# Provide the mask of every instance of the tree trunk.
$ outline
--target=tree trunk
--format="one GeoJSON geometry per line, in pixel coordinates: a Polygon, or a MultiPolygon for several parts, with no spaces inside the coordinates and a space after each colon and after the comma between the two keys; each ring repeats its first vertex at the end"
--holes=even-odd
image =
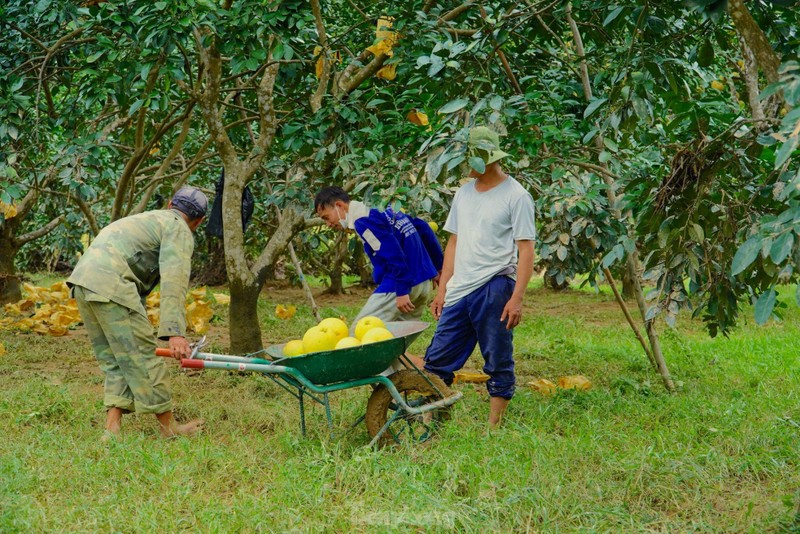
{"type": "Polygon", "coordinates": [[[635,286],[633,278],[630,273],[629,269],[625,268],[622,273],[622,296],[627,300],[635,298],[635,286]]]}
{"type": "Polygon", "coordinates": [[[324,292],[333,295],[344,295],[343,276],[343,266],[344,262],[342,258],[337,258],[337,260],[334,264],[329,274],[330,278],[330,287],[324,292]]]}
{"type": "Polygon", "coordinates": [[[556,276],[552,276],[546,273],[543,278],[544,286],[557,291],[561,291],[569,288],[569,281],[565,278],[560,284],[558,281],[556,276]]]}
{"type": "Polygon", "coordinates": [[[333,295],[344,295],[343,277],[344,265],[347,258],[348,244],[347,234],[340,234],[335,243],[335,254],[333,266],[329,273],[330,279],[330,286],[325,292],[333,295]]]}
{"type": "Polygon", "coordinates": [[[660,341],[656,330],[654,326],[654,320],[645,320],[647,309],[645,301],[644,294],[640,281],[639,274],[641,270],[641,265],[638,256],[638,252],[636,251],[628,255],[627,266],[629,273],[634,285],[634,294],[644,323],[648,338],[652,351],[652,355],[658,370],[666,389],[670,392],[675,392],[675,385],[672,379],[660,346],[660,341]]]}
{"type": "Polygon", "coordinates": [[[0,305],[12,302],[18,302],[21,298],[21,284],[15,268],[15,258],[19,250],[12,241],[5,236],[0,236],[0,305]]]}
{"type": "MultiPolygon", "coordinates": [[[[633,284],[633,291],[647,332],[651,350],[666,389],[670,392],[675,392],[675,387],[670,375],[660,346],[660,342],[652,321],[646,321],[646,307],[644,295],[639,276],[641,271],[638,256],[638,242],[633,251],[627,257],[626,264],[628,275],[633,284]]],[[[565,15],[571,30],[576,53],[579,59],[580,75],[587,103],[591,101],[593,97],[587,62],[581,35],[576,22],[572,16],[572,6],[570,1],[565,4],[565,15]]],[[[607,185],[606,192],[610,208],[617,218],[621,218],[622,214],[617,206],[617,185],[607,173],[601,173],[603,179],[607,185]]],[[[604,147],[603,133],[595,137],[594,141],[599,153],[604,147]]],[[[600,163],[601,167],[608,170],[608,163],[600,163]]]]}
{"type": "Polygon", "coordinates": [[[758,66],[763,72],[768,82],[773,84],[779,80],[778,71],[780,64],[780,58],[775,51],[764,33],[753,18],[745,4],[744,0],[729,0],[728,8],[736,30],[739,35],[745,42],[747,47],[753,52],[758,66]]]}
{"type": "Polygon", "coordinates": [[[231,298],[229,312],[230,351],[232,354],[243,355],[261,350],[262,346],[261,331],[257,311],[257,304],[261,287],[261,283],[245,284],[238,281],[232,281],[229,286],[231,298]]]}

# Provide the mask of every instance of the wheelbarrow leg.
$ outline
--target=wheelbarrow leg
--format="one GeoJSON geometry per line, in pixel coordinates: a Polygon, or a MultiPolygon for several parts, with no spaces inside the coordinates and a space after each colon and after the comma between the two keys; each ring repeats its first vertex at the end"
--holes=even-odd
{"type": "Polygon", "coordinates": [[[327,423],[330,431],[333,432],[333,427],[332,418],[328,393],[324,393],[324,402],[326,414],[327,423]]]}
{"type": "Polygon", "coordinates": [[[298,396],[300,413],[301,425],[301,431],[304,438],[306,435],[305,414],[304,409],[304,393],[302,388],[298,388],[298,396]]]}
{"type": "MultiPolygon", "coordinates": [[[[396,410],[383,426],[376,434],[371,441],[367,447],[373,447],[377,444],[381,437],[397,419],[401,418],[404,412],[401,410],[396,410]]],[[[397,441],[395,436],[393,436],[396,442],[397,441]]]]}

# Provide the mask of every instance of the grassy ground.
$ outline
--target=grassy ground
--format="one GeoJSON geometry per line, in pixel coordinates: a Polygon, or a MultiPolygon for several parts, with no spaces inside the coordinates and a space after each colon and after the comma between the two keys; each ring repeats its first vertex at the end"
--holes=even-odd
{"type": "MultiPolygon", "coordinates": [[[[322,409],[309,414],[309,438],[299,436],[299,413],[290,396],[262,377],[217,371],[186,373],[174,367],[173,385],[180,419],[199,416],[207,420],[206,432],[192,439],[159,441],[153,417],[126,416],[121,441],[102,445],[102,380],[82,329],[63,339],[0,332],[8,352],[0,361],[0,532],[33,531],[203,532],[318,531],[670,531],[731,532],[800,531],[798,508],[800,481],[800,367],[798,361],[800,310],[792,303],[782,322],[760,327],[747,323],[730,338],[709,339],[700,324],[682,317],[676,330],[661,329],[665,352],[681,392],[669,396],[654,375],[610,296],[573,290],[557,294],[534,286],[529,292],[525,321],[516,332],[519,389],[502,430],[486,435],[488,404],[483,388],[459,384],[466,397],[454,407],[454,418],[429,445],[371,451],[363,424],[347,434],[347,425],[361,414],[367,402],[368,387],[333,395],[336,436],[328,436],[322,409]],[[529,380],[581,373],[594,383],[593,391],[544,397],[524,386],[529,380]]],[[[301,291],[268,289],[260,303],[265,343],[286,341],[312,324],[303,305],[294,319],[282,322],[271,313],[277,303],[301,303],[301,291]]],[[[353,317],[366,292],[343,297],[320,297],[323,314],[353,317]]],[[[222,322],[210,332],[213,350],[224,350],[227,339],[222,322]]],[[[432,331],[415,343],[414,352],[422,352],[432,331]]],[[[470,364],[480,368],[479,355],[470,364]]]]}

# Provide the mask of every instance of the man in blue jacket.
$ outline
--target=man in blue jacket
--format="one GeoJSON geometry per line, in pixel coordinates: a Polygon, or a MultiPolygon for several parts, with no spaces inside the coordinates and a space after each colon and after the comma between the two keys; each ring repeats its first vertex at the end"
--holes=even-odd
{"type": "Polygon", "coordinates": [[[350,200],[349,195],[340,187],[324,187],[315,197],[315,210],[328,226],[341,231],[354,230],[363,242],[364,248],[373,266],[373,278],[378,287],[362,308],[353,323],[366,316],[375,316],[384,321],[418,320],[429,302],[433,288],[433,282],[437,280],[442,267],[443,251],[429,224],[400,212],[396,213],[389,209],[383,211],[368,208],[364,203],[350,200]]]}

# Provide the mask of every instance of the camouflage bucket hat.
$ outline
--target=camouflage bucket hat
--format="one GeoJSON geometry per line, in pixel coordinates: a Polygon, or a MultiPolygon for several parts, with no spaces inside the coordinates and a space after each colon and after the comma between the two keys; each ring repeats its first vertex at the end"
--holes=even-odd
{"type": "Polygon", "coordinates": [[[480,157],[488,165],[510,155],[500,149],[499,135],[487,127],[483,126],[479,126],[471,129],[469,133],[468,148],[469,155],[480,157]]]}
{"type": "Polygon", "coordinates": [[[172,197],[172,207],[184,213],[193,219],[198,219],[206,215],[208,205],[208,201],[206,195],[196,188],[190,187],[183,187],[172,197]]]}

